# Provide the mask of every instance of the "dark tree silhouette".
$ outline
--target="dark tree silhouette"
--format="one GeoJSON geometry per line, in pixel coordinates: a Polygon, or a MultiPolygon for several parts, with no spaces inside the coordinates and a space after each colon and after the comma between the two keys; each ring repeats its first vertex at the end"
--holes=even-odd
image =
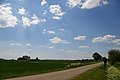
{"type": "Polygon", "coordinates": [[[106,69],[106,64],[108,59],[106,57],[102,57],[102,59],[104,62],[104,66],[106,69]]]}
{"type": "Polygon", "coordinates": [[[120,60],[120,51],[115,49],[113,49],[109,51],[108,54],[109,62],[112,64],[110,65],[114,65],[114,63],[120,60]]]}
{"type": "Polygon", "coordinates": [[[95,52],[92,57],[94,58],[94,60],[98,61],[99,59],[100,61],[102,57],[99,53],[95,52]]]}
{"type": "Polygon", "coordinates": [[[30,60],[30,56],[24,55],[26,56],[19,57],[17,60],[30,60]]]}
{"type": "Polygon", "coordinates": [[[37,56],[35,60],[37,60],[38,62],[39,58],[37,56]]]}

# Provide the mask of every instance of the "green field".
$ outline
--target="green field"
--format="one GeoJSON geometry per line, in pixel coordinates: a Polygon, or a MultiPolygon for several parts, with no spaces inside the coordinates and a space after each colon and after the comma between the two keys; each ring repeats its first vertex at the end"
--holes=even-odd
{"type": "Polygon", "coordinates": [[[17,61],[15,60],[11,61],[1,60],[0,63],[0,79],[4,79],[14,77],[23,76],[37,74],[45,73],[55,71],[66,69],[71,68],[82,66],[89,64],[95,63],[92,61],[86,61],[70,60],[48,60],[32,61],[17,61]]]}
{"type": "Polygon", "coordinates": [[[98,67],[97,67],[86,72],[80,75],[79,75],[72,79],[73,80],[106,80],[106,69],[104,69],[103,65],[98,67]]]}

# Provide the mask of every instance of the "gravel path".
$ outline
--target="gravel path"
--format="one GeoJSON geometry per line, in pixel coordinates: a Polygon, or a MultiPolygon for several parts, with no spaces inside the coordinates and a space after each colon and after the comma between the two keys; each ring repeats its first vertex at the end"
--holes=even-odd
{"type": "Polygon", "coordinates": [[[80,74],[82,74],[82,73],[87,71],[102,64],[103,63],[96,63],[98,64],[93,64],[80,67],[72,69],[71,69],[60,71],[48,73],[35,75],[22,77],[8,79],[5,80],[68,80],[80,74]]]}

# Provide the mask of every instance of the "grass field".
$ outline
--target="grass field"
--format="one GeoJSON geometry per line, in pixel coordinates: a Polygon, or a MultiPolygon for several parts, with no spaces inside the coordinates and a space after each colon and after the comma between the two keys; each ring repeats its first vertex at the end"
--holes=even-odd
{"type": "Polygon", "coordinates": [[[69,60],[48,60],[32,61],[18,61],[12,60],[14,61],[0,61],[0,79],[4,79],[14,77],[23,76],[37,74],[45,73],[55,71],[61,70],[65,69],[72,68],[80,66],[84,66],[85,65],[95,63],[92,61],[85,61],[69,60]]]}
{"type": "Polygon", "coordinates": [[[72,79],[73,80],[106,80],[106,69],[104,69],[103,65],[98,67],[97,67],[86,72],[80,75],[79,75],[72,79]]]}

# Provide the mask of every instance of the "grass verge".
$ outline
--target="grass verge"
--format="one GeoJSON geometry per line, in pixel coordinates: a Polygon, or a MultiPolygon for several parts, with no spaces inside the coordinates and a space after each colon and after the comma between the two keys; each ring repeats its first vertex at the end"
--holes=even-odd
{"type": "Polygon", "coordinates": [[[106,80],[106,70],[103,66],[103,65],[100,66],[95,68],[88,71],[84,73],[79,75],[72,79],[70,80],[106,80]]]}

